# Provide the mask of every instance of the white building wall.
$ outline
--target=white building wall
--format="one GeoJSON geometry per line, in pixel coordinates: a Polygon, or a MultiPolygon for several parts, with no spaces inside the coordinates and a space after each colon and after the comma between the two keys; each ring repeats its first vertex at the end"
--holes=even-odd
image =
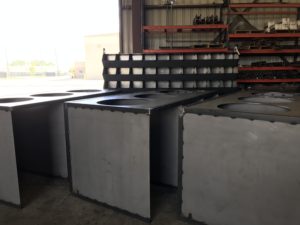
{"type": "Polygon", "coordinates": [[[85,39],[85,79],[95,80],[102,79],[103,79],[102,75],[103,71],[102,60],[103,50],[104,48],[107,53],[119,53],[120,49],[119,44],[119,33],[115,33],[111,34],[107,34],[97,35],[86,36],[85,39]]]}

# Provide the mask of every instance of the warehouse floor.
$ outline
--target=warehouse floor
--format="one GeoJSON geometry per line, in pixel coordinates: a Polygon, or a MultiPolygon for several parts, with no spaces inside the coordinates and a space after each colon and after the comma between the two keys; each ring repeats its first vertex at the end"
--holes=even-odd
{"type": "MultiPolygon", "coordinates": [[[[98,225],[102,224],[109,225],[137,225],[146,223],[140,220],[91,202],[85,201],[74,196],[69,191],[69,186],[67,180],[48,178],[30,174],[23,174],[20,179],[25,207],[20,209],[5,205],[0,203],[0,224],[7,225],[98,225]]],[[[176,190],[164,187],[155,187],[153,195],[153,204],[156,208],[152,211],[154,215],[152,225],[181,224],[187,224],[177,217],[176,204],[176,190]]]]}

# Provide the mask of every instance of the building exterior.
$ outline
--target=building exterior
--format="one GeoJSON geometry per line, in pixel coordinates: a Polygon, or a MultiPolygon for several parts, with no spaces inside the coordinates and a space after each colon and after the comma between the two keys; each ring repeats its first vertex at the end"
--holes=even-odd
{"type": "Polygon", "coordinates": [[[119,33],[114,33],[110,34],[94,35],[86,36],[85,39],[85,75],[84,79],[103,79],[102,76],[103,69],[102,64],[102,58],[103,50],[104,48],[107,53],[118,53],[119,51],[119,33]]]}

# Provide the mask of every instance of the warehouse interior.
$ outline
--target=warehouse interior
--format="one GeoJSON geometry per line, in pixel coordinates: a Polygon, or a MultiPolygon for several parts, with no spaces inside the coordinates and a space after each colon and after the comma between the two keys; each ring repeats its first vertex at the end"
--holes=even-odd
{"type": "Polygon", "coordinates": [[[85,83],[78,80],[75,85],[64,83],[59,87],[50,83],[44,91],[40,88],[38,93],[33,89],[23,93],[19,89],[9,95],[0,91],[0,224],[11,225],[101,225],[155,224],[258,225],[300,225],[300,153],[299,149],[300,115],[300,0],[118,0],[119,38],[114,34],[102,35],[100,43],[97,35],[85,36],[92,59],[102,56],[99,61],[88,60],[89,71],[97,80],[85,83]],[[113,38],[117,45],[110,43],[113,38]]]}

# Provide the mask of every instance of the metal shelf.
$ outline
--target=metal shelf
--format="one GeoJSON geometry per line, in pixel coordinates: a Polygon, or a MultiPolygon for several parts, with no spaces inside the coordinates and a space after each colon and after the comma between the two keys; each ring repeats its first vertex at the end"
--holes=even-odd
{"type": "MultiPolygon", "coordinates": [[[[223,4],[183,4],[176,4],[172,6],[174,10],[175,9],[190,9],[207,8],[222,8],[226,6],[223,4]]],[[[145,7],[143,8],[150,10],[166,10],[166,9],[168,6],[164,4],[150,4],[152,5],[147,4],[143,6],[145,7]]],[[[129,10],[133,8],[129,5],[125,6],[122,6],[122,10],[123,9],[129,10]]]]}
{"type": "Polygon", "coordinates": [[[189,25],[171,26],[144,26],[143,29],[146,32],[178,32],[187,31],[204,30],[215,30],[224,29],[228,29],[228,25],[226,24],[207,24],[203,25],[189,25]]]}
{"type": "Polygon", "coordinates": [[[202,48],[184,49],[176,49],[172,48],[174,49],[145,49],[144,48],[143,53],[178,53],[228,53],[229,51],[229,49],[227,48],[202,48]]]}
{"type": "Polygon", "coordinates": [[[300,53],[300,49],[269,49],[251,49],[247,50],[239,50],[239,51],[241,55],[245,55],[250,54],[248,55],[255,54],[298,54],[300,53]]]}
{"type": "Polygon", "coordinates": [[[229,8],[300,8],[300,4],[298,3],[248,3],[250,4],[244,3],[241,3],[237,4],[231,4],[230,3],[229,8]]]}
{"type": "MultiPolygon", "coordinates": [[[[284,61],[288,61],[285,57],[289,55],[296,56],[300,53],[300,49],[296,46],[300,37],[300,31],[287,31],[272,33],[259,32],[261,31],[256,32],[234,33],[228,34],[228,41],[232,43],[240,41],[253,42],[257,42],[263,39],[272,39],[279,42],[284,40],[295,41],[295,48],[291,49],[287,46],[282,46],[282,48],[278,48],[270,46],[267,48],[259,48],[259,43],[255,49],[240,49],[239,52],[241,56],[275,56],[280,57],[284,61]]],[[[240,77],[237,83],[289,83],[300,82],[300,79],[283,77],[279,79],[278,74],[283,75],[293,73],[297,74],[300,70],[300,66],[274,66],[268,65],[239,67],[240,77]],[[258,74],[263,78],[258,80],[258,74]],[[276,76],[269,76],[269,74],[277,74],[276,76]],[[245,80],[241,78],[245,76],[245,80]]],[[[228,4],[229,10],[226,14],[228,17],[232,15],[237,15],[241,16],[235,18],[241,18],[248,21],[245,16],[260,15],[264,16],[273,15],[292,15],[299,16],[300,3],[239,3],[237,4],[228,4]],[[273,9],[274,10],[262,11],[259,10],[265,8],[273,9]],[[253,8],[253,10],[249,10],[253,8]],[[294,10],[287,10],[292,9],[294,10]]],[[[294,61],[297,59],[294,56],[294,61]]],[[[250,26],[251,22],[249,22],[250,26]]]]}
{"type": "Polygon", "coordinates": [[[227,15],[295,15],[299,14],[297,12],[285,11],[274,11],[270,12],[262,11],[239,11],[237,12],[229,12],[224,14],[227,15]]]}
{"type": "MultiPolygon", "coordinates": [[[[230,43],[246,41],[258,41],[261,39],[272,39],[279,42],[283,40],[297,41],[300,36],[300,31],[293,32],[285,31],[282,33],[266,33],[262,32],[242,33],[228,33],[230,24],[203,24],[201,25],[164,26],[145,26],[142,28],[146,37],[148,33],[159,32],[172,35],[177,32],[179,33],[188,32],[218,32],[224,36],[223,41],[230,43]]],[[[223,12],[222,15],[240,15],[240,17],[255,15],[295,15],[299,15],[300,3],[242,3],[225,5],[229,8],[228,12],[223,12]],[[267,12],[259,11],[263,8],[270,8],[267,12]],[[253,10],[248,10],[253,7],[253,10]]],[[[164,54],[173,53],[177,54],[184,53],[230,53],[234,50],[220,46],[214,46],[217,48],[209,48],[209,45],[205,46],[197,46],[202,48],[189,48],[189,46],[178,48],[174,47],[169,48],[153,49],[144,49],[142,53],[159,54],[164,54]]],[[[263,47],[270,47],[267,49],[259,49],[259,45],[256,49],[243,49],[239,50],[241,56],[277,56],[283,58],[287,56],[297,56],[300,52],[300,48],[289,49],[289,46],[282,46],[282,49],[272,49],[272,45],[263,47]]],[[[255,70],[259,73],[264,73],[264,71],[271,73],[280,73],[287,71],[286,73],[290,73],[294,71],[300,71],[300,67],[296,66],[258,66],[240,67],[239,70],[242,74],[255,74],[255,70]]],[[[293,82],[300,82],[300,79],[249,79],[249,76],[246,80],[240,80],[239,83],[249,83],[270,83],[293,82]]],[[[173,8],[189,8],[191,7],[200,8],[201,5],[174,5],[173,8]]],[[[166,9],[166,5],[155,5],[153,6],[144,6],[148,9],[166,9]]],[[[204,9],[209,5],[202,5],[204,9]]],[[[268,76],[262,76],[266,78],[268,76]]]]}
{"type": "Polygon", "coordinates": [[[300,67],[292,66],[262,66],[260,67],[239,67],[239,71],[241,72],[242,71],[287,71],[300,70],[300,67]]]}
{"type": "Polygon", "coordinates": [[[300,81],[300,79],[249,79],[245,80],[237,80],[237,83],[299,83],[300,81]]]}
{"type": "Polygon", "coordinates": [[[244,39],[261,38],[300,38],[300,33],[235,33],[233,34],[229,34],[229,39],[239,39],[243,38],[244,39]]]}

